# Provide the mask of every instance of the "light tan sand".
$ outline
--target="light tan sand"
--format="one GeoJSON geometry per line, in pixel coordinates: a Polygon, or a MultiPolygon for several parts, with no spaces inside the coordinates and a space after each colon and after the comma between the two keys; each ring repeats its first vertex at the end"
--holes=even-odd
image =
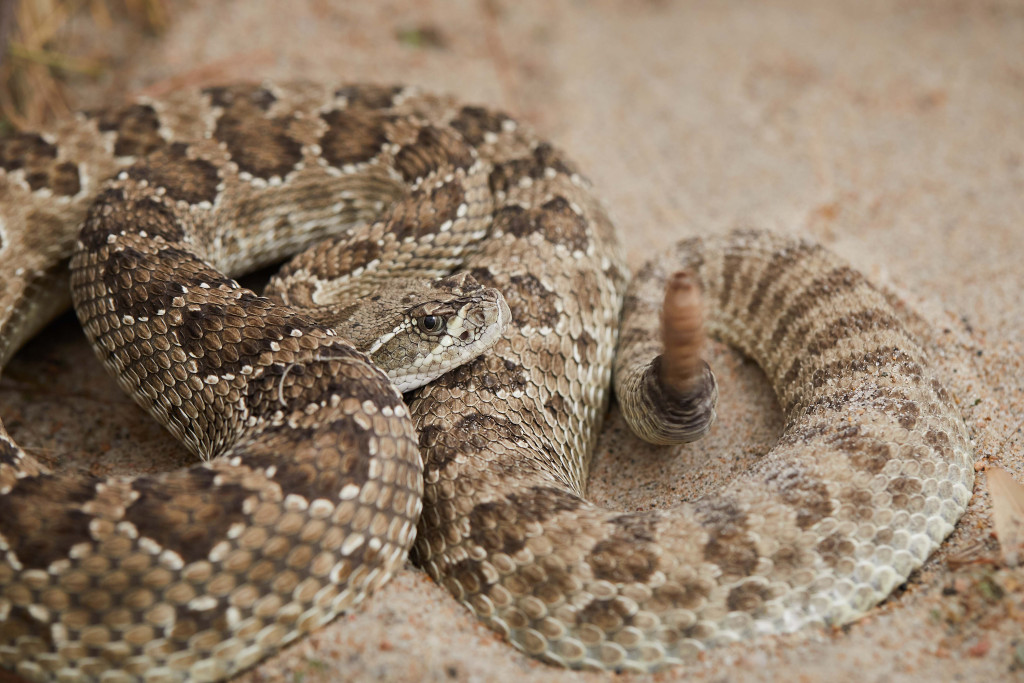
{"type": "MultiPolygon", "coordinates": [[[[631,264],[678,237],[743,225],[764,226],[816,238],[912,301],[938,328],[936,357],[960,399],[982,463],[998,464],[1024,481],[1024,302],[1024,4],[1007,2],[855,2],[687,3],[668,0],[584,2],[525,0],[342,2],[236,0],[198,3],[178,10],[169,33],[124,59],[112,82],[78,87],[81,106],[94,105],[120,93],[264,77],[407,82],[503,108],[530,122],[569,151],[598,187],[627,237],[631,264]]],[[[898,594],[851,627],[833,632],[810,631],[711,652],[699,665],[642,680],[1024,680],[1024,570],[998,567],[984,475],[980,475],[970,510],[947,544],[898,594]]],[[[418,570],[410,567],[359,608],[241,678],[247,681],[416,680],[447,681],[588,681],[612,677],[562,672],[522,656],[484,627],[418,570]]],[[[0,381],[0,412],[15,438],[54,465],[104,472],[143,452],[143,470],[181,463],[185,454],[124,398],[93,360],[72,320],[65,318],[25,349],[0,381]]],[[[668,504],[703,490],[694,468],[709,468],[711,485],[766,450],[781,427],[777,409],[758,370],[726,349],[710,349],[723,386],[719,422],[706,442],[676,454],[638,447],[614,414],[594,465],[594,497],[628,511],[668,504]]]]}

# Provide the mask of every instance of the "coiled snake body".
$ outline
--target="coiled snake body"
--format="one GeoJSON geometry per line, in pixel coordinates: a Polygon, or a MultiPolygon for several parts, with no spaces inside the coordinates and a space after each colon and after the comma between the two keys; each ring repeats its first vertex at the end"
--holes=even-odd
{"type": "Polygon", "coordinates": [[[683,243],[645,268],[629,293],[614,228],[570,160],[502,114],[401,88],[266,85],[208,89],[84,114],[49,136],[21,134],[0,140],[0,356],[4,361],[67,302],[60,286],[68,254],[76,309],[101,358],[135,399],[205,461],[185,470],[144,477],[75,478],[48,472],[0,432],[0,664],[34,679],[205,680],[226,677],[323,624],[388,579],[415,539],[415,561],[514,645],[549,662],[576,667],[651,670],[683,661],[705,647],[816,623],[845,624],[879,601],[923,561],[952,528],[969,499],[973,476],[970,447],[955,405],[882,295],[858,274],[816,245],[753,232],[683,243]],[[623,309],[615,373],[624,410],[642,424],[655,412],[707,420],[714,385],[706,371],[689,396],[662,385],[661,341],[652,338],[667,281],[679,268],[689,268],[703,289],[708,326],[763,366],[786,414],[781,442],[752,470],[714,496],[664,511],[624,514],[597,508],[584,499],[589,454],[604,414],[623,309]],[[492,289],[502,292],[513,322],[490,350],[411,395],[408,410],[387,378],[333,329],[358,337],[383,303],[412,307],[391,332],[376,330],[366,351],[378,359],[401,355],[400,330],[438,354],[502,314],[492,289]],[[329,241],[288,264],[264,300],[228,277],[266,264],[326,236],[329,241]],[[457,302],[414,299],[409,281],[430,279],[457,302]],[[440,317],[448,321],[447,342],[430,337],[440,317]]]}

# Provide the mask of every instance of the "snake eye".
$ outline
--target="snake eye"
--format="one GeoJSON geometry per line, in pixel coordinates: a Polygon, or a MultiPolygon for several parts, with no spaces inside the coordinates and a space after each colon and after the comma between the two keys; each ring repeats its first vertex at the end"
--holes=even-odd
{"type": "Polygon", "coordinates": [[[417,319],[418,328],[423,332],[429,334],[436,334],[442,331],[445,327],[445,319],[439,316],[427,315],[417,319]]]}

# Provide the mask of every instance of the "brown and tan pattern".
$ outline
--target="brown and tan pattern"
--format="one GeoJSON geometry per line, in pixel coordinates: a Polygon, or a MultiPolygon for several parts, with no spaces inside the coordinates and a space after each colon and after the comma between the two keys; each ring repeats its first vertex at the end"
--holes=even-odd
{"type": "Polygon", "coordinates": [[[133,396],[204,460],[190,469],[146,478],[81,480],[46,472],[5,436],[0,441],[0,664],[34,678],[217,679],[237,671],[328,620],[384,581],[409,547],[424,491],[413,558],[515,646],[546,661],[576,667],[647,671],[687,660],[703,648],[816,623],[844,624],[884,598],[948,535],[971,493],[971,453],[956,407],[880,293],[820,247],[754,232],[686,244],[645,268],[629,293],[613,225],[564,155],[506,116],[398,87],[267,86],[217,88],[85,115],[49,136],[21,136],[0,146],[0,356],[3,361],[62,304],[60,262],[72,253],[72,289],[78,313],[104,362],[133,396]],[[714,408],[713,376],[693,360],[694,302],[684,299],[666,317],[666,339],[682,329],[683,382],[676,382],[679,359],[651,338],[672,272],[688,267],[705,292],[707,327],[754,357],[772,380],[788,418],[780,444],[743,478],[717,495],[668,511],[625,514],[598,509],[583,498],[591,449],[607,405],[623,301],[627,298],[616,375],[638,373],[641,396],[619,395],[685,421],[684,438],[705,428],[714,408]],[[436,355],[508,316],[513,322],[489,351],[410,395],[408,411],[397,392],[348,340],[373,339],[364,350],[393,358],[396,334],[436,355]],[[285,267],[264,299],[238,286],[230,277],[329,238],[285,267]],[[367,330],[382,310],[407,306],[390,329],[367,330]],[[411,300],[414,281],[434,278],[441,295],[411,300]],[[443,316],[447,338],[435,337],[443,316]]]}

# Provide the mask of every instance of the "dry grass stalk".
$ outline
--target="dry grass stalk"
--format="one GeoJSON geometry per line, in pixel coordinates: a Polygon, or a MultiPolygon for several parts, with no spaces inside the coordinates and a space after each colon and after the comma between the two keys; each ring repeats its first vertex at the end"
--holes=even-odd
{"type": "Polygon", "coordinates": [[[123,18],[150,32],[158,32],[165,27],[168,16],[166,0],[0,0],[0,130],[33,128],[67,114],[69,109],[63,81],[69,76],[78,75],[95,78],[105,70],[109,55],[99,50],[88,56],[73,55],[64,50],[71,23],[75,20],[90,21],[97,31],[110,30],[115,18],[123,18]]]}

